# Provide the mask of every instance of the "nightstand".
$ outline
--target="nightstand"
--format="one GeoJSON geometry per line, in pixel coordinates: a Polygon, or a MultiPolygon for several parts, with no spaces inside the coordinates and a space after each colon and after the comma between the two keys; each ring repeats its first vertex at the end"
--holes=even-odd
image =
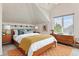
{"type": "Polygon", "coordinates": [[[12,43],[11,42],[11,35],[9,34],[4,34],[6,35],[2,35],[2,44],[12,43]]]}

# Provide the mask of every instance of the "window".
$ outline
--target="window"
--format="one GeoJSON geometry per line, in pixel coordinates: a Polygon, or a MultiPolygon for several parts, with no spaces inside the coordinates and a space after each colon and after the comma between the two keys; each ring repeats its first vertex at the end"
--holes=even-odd
{"type": "Polygon", "coordinates": [[[55,22],[54,30],[55,32],[60,34],[61,33],[63,32],[62,27],[63,29],[62,21],[62,17],[56,17],[58,18],[54,18],[55,22]]]}
{"type": "Polygon", "coordinates": [[[73,35],[73,28],[74,30],[73,26],[74,28],[73,23],[73,15],[65,15],[67,16],[54,17],[54,24],[55,22],[54,29],[55,33],[60,34],[64,34],[73,35]]]}

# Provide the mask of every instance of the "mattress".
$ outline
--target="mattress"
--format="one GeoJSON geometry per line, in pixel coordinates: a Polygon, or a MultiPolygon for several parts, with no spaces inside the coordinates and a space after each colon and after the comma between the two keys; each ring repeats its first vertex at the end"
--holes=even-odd
{"type": "MultiPolygon", "coordinates": [[[[32,44],[31,45],[28,52],[28,56],[32,56],[34,51],[36,51],[41,48],[53,42],[57,42],[57,41],[53,36],[51,37],[37,42],[35,42],[32,44]]],[[[28,33],[30,34],[25,34],[17,36],[16,37],[14,40],[20,44],[20,43],[22,39],[22,38],[35,35],[41,35],[37,33],[28,33]]]]}

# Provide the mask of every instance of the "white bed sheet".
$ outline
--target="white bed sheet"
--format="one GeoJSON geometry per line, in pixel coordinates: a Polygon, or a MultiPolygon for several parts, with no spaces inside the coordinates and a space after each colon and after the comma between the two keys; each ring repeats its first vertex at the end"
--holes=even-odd
{"type": "Polygon", "coordinates": [[[55,41],[56,42],[58,41],[53,37],[50,38],[46,39],[33,43],[30,47],[28,52],[28,56],[32,56],[34,51],[36,51],[41,48],[55,41]]]}
{"type": "MultiPolygon", "coordinates": [[[[32,44],[31,45],[28,52],[28,56],[32,56],[34,51],[36,51],[41,48],[55,41],[57,42],[57,41],[54,37],[50,37],[50,38],[39,41],[32,44]]],[[[22,38],[35,35],[41,35],[37,33],[29,33],[31,34],[26,34],[18,36],[15,38],[15,41],[19,43],[21,42],[22,38]]]]}
{"type": "Polygon", "coordinates": [[[19,43],[21,42],[22,38],[35,35],[41,35],[38,33],[28,33],[28,34],[16,35],[14,35],[14,40],[19,43]]]}

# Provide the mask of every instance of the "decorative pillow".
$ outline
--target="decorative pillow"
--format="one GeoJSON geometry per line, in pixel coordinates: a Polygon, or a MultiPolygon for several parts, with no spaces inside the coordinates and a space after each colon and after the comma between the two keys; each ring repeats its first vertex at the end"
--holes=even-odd
{"type": "Polygon", "coordinates": [[[25,28],[24,33],[25,34],[27,34],[27,30],[25,28]]]}
{"type": "Polygon", "coordinates": [[[30,29],[25,29],[24,32],[24,34],[32,33],[34,32],[30,29]]]}
{"type": "Polygon", "coordinates": [[[24,29],[19,29],[18,31],[18,35],[24,34],[24,29]]]}

